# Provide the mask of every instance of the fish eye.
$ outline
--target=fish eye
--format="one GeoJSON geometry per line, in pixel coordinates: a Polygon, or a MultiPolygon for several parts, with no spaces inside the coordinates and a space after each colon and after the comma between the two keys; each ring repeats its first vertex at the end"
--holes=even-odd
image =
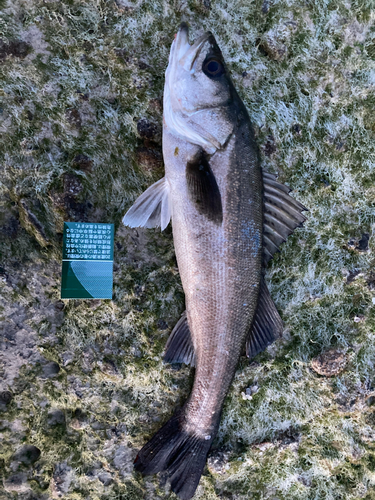
{"type": "Polygon", "coordinates": [[[218,77],[222,75],[225,71],[224,67],[220,60],[219,60],[215,58],[211,58],[207,60],[203,63],[202,71],[210,78],[214,77],[218,77]]]}

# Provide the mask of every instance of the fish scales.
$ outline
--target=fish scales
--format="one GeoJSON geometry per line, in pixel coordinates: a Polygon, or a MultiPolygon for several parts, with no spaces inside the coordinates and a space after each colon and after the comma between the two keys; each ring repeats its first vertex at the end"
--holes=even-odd
{"type": "Polygon", "coordinates": [[[166,227],[172,218],[174,247],[186,300],[186,309],[167,341],[164,359],[170,362],[186,362],[196,367],[193,388],[187,401],[139,452],[135,462],[136,469],[146,475],[166,471],[172,489],[183,500],[188,500],[193,496],[199,482],[211,444],[217,432],[224,400],[232,382],[238,361],[245,345],[247,356],[253,357],[282,335],[282,322],[262,277],[262,269],[289,234],[306,219],[301,213],[306,208],[288,195],[289,189],[277,182],[275,175],[261,171],[258,150],[248,114],[232,83],[221,53],[212,34],[207,32],[190,45],[187,26],[182,24],[172,45],[164,90],[163,149],[166,176],[145,191],[128,211],[122,221],[130,227],[166,227]]]}
{"type": "Polygon", "coordinates": [[[234,132],[225,150],[214,154],[209,161],[216,178],[223,202],[223,221],[221,225],[216,224],[198,213],[195,204],[189,199],[185,171],[188,159],[196,154],[195,146],[178,143],[179,153],[177,157],[172,154],[176,144],[176,137],[165,132],[163,141],[166,176],[171,185],[172,201],[173,238],[179,270],[185,294],[187,314],[197,360],[194,386],[186,408],[187,426],[201,430],[201,435],[209,435],[216,428],[218,415],[232,380],[257,303],[261,271],[261,239],[263,219],[262,183],[261,173],[256,151],[253,147],[253,136],[248,118],[244,113],[238,130],[234,132]]]}

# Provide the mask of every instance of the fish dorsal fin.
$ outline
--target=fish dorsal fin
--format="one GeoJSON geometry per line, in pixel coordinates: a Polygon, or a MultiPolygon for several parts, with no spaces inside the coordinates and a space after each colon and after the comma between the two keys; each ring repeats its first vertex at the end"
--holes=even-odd
{"type": "Polygon", "coordinates": [[[181,317],[172,331],[165,347],[164,361],[171,363],[181,363],[190,364],[191,366],[195,366],[195,356],[194,349],[188,324],[186,311],[185,310],[181,317]]]}
{"type": "Polygon", "coordinates": [[[264,264],[267,264],[274,254],[278,251],[280,246],[293,231],[296,227],[301,226],[306,219],[301,212],[307,210],[300,202],[289,196],[290,188],[276,181],[276,176],[263,170],[264,200],[263,251],[264,264]]]}
{"type": "Polygon", "coordinates": [[[202,149],[200,154],[191,161],[187,163],[186,172],[186,178],[189,196],[194,205],[199,213],[203,215],[216,224],[221,224],[223,219],[221,195],[214,175],[205,154],[202,149]]]}
{"type": "Polygon", "coordinates": [[[253,320],[252,326],[246,341],[246,355],[250,358],[254,357],[265,349],[270,344],[282,336],[283,329],[283,325],[282,321],[263,278],[262,277],[257,308],[253,320]]]}
{"type": "Polygon", "coordinates": [[[151,228],[160,226],[162,231],[166,228],[171,218],[171,212],[170,191],[168,182],[164,176],[163,178],[150,186],[144,193],[140,195],[130,209],[128,210],[123,219],[123,224],[132,227],[142,227],[151,228]]]}

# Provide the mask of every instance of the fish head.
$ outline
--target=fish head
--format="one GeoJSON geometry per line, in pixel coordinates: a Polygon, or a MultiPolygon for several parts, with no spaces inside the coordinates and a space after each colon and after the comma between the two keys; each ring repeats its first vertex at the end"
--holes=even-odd
{"type": "Polygon", "coordinates": [[[233,109],[233,98],[236,94],[228,72],[221,52],[212,33],[206,32],[191,45],[189,41],[188,26],[183,22],[172,44],[166,76],[164,95],[164,123],[169,132],[192,143],[200,146],[210,154],[223,147],[234,128],[233,109]]]}

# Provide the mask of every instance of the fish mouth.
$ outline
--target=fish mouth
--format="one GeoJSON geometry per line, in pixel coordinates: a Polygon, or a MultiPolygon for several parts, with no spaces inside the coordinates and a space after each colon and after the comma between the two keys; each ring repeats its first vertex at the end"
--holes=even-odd
{"type": "Polygon", "coordinates": [[[189,42],[189,29],[187,23],[181,23],[173,44],[173,47],[171,51],[171,58],[170,62],[176,61],[188,71],[194,70],[194,64],[202,49],[206,41],[212,36],[211,32],[207,32],[200,36],[191,46],[189,42]]]}
{"type": "Polygon", "coordinates": [[[186,141],[201,147],[211,155],[221,146],[220,142],[207,131],[198,126],[193,123],[189,122],[189,118],[199,110],[188,105],[188,95],[178,95],[181,88],[180,80],[188,75],[181,75],[180,69],[189,74],[188,76],[194,75],[196,69],[195,64],[206,42],[213,36],[209,31],[200,36],[192,45],[189,42],[189,30],[186,23],[182,23],[179,28],[171,47],[168,66],[165,74],[166,78],[165,82],[163,103],[164,113],[164,123],[168,130],[186,141]]]}

